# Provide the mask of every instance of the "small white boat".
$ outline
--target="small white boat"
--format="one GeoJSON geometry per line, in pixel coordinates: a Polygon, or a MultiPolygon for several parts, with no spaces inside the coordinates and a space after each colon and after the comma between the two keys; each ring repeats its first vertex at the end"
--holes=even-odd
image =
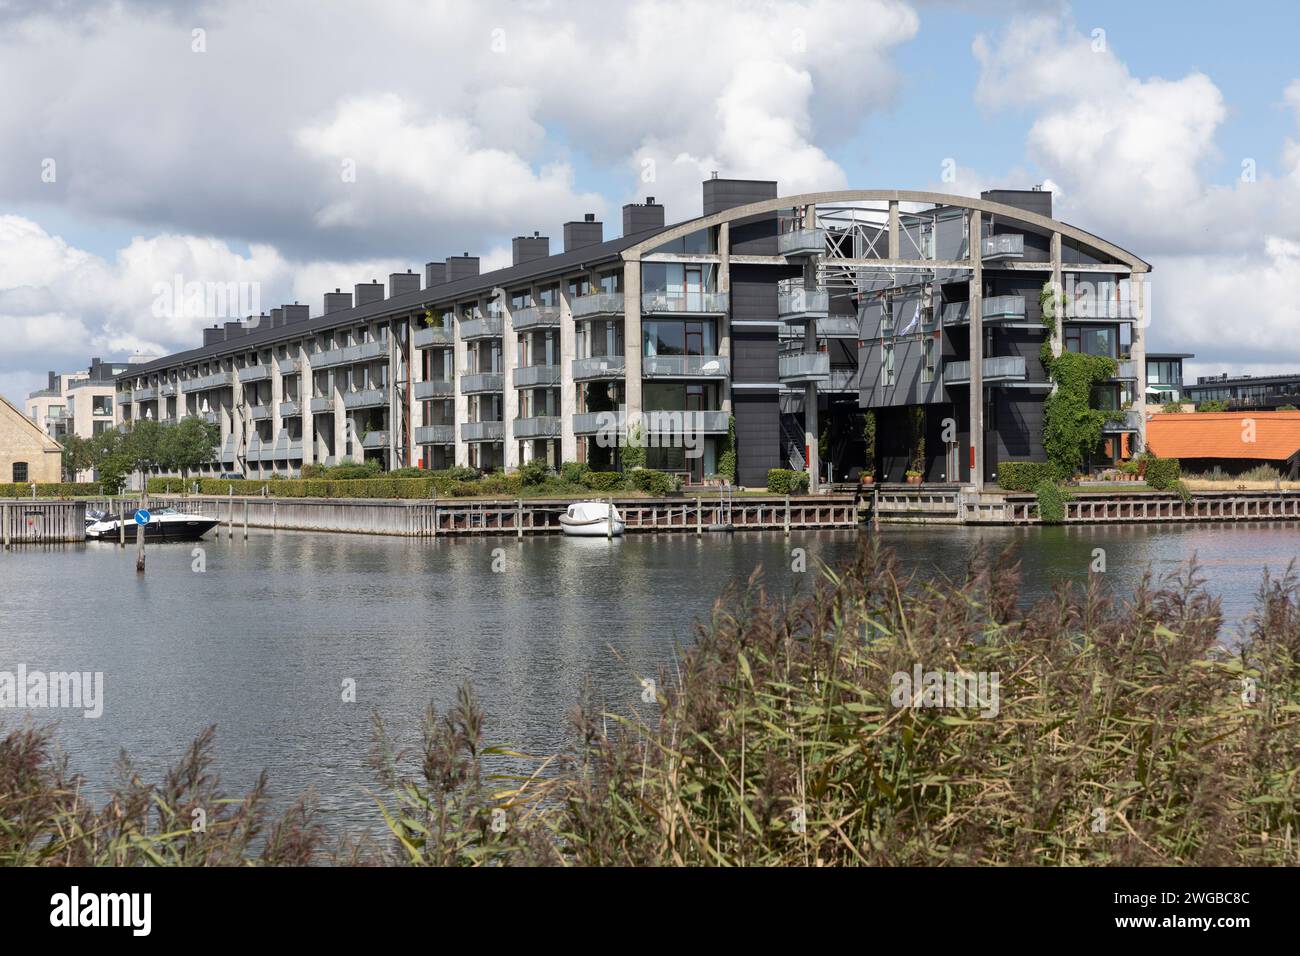
{"type": "Polygon", "coordinates": [[[607,502],[599,501],[582,501],[570,504],[565,514],[561,515],[559,520],[565,535],[577,537],[600,537],[621,536],[626,528],[616,508],[607,502]]]}
{"type": "MultiPolygon", "coordinates": [[[[182,513],[169,507],[150,512],[149,522],[144,526],[146,542],[169,541],[196,541],[218,524],[217,520],[202,515],[182,513]]],[[[86,536],[92,540],[115,540],[119,538],[121,525],[126,524],[125,538],[135,541],[137,525],[132,511],[118,517],[102,512],[87,512],[86,536]]]]}

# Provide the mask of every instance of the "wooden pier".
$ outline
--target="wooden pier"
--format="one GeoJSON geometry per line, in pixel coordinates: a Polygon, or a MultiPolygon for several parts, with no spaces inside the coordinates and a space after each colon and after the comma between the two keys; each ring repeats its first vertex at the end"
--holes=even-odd
{"type": "Polygon", "coordinates": [[[86,501],[53,499],[0,499],[0,542],[6,550],[18,545],[85,541],[85,517],[87,506],[86,501]]]}

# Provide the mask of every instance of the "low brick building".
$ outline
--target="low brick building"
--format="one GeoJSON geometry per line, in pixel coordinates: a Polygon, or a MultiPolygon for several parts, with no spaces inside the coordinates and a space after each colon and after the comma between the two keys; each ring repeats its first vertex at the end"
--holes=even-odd
{"type": "Polygon", "coordinates": [[[1217,468],[1229,474],[1238,474],[1260,465],[1269,465],[1291,479],[1300,475],[1300,411],[1236,411],[1217,413],[1193,412],[1153,414],[1147,424],[1148,449],[1157,456],[1179,459],[1184,473],[1210,472],[1217,468]]]}
{"type": "Polygon", "coordinates": [[[62,445],[44,433],[38,425],[12,404],[0,396],[0,483],[27,482],[53,483],[61,480],[62,445]]]}

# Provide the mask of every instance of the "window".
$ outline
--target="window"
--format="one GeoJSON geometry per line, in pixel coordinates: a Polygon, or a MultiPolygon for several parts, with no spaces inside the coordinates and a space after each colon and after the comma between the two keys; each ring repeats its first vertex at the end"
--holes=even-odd
{"type": "Polygon", "coordinates": [[[12,481],[16,483],[27,482],[29,476],[28,467],[28,463],[20,461],[13,462],[12,475],[12,481]]]}
{"type": "Polygon", "coordinates": [[[883,347],[882,368],[882,384],[886,386],[892,386],[895,380],[894,365],[894,345],[888,344],[883,347]]]}
{"type": "Polygon", "coordinates": [[[924,367],[922,381],[927,383],[934,381],[935,365],[935,341],[933,337],[928,337],[923,341],[924,367]]]}

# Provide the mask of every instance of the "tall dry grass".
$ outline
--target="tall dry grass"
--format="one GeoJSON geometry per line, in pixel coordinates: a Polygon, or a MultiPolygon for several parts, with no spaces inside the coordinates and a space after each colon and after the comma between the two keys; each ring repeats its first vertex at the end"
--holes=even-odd
{"type": "Polygon", "coordinates": [[[768,596],[757,573],[744,589],[720,599],[679,661],[658,676],[659,704],[654,721],[603,713],[587,699],[574,706],[572,748],[542,760],[485,745],[485,715],[467,687],[445,715],[429,710],[419,746],[403,753],[377,723],[373,761],[381,787],[375,802],[392,840],[373,847],[326,837],[305,800],[275,822],[266,819],[264,782],[237,801],[222,797],[208,768],[206,734],[157,790],[130,776],[103,808],[91,809],[78,795],[82,782],[51,760],[46,731],[19,729],[0,742],[0,861],[12,863],[189,864],[352,862],[440,865],[920,865],[1295,864],[1300,858],[1296,807],[1300,744],[1300,583],[1292,573],[1260,583],[1256,608],[1233,651],[1224,648],[1221,612],[1193,567],[1117,601],[1095,580],[1020,610],[1018,569],[1011,554],[975,558],[963,581],[906,579],[891,554],[867,543],[850,565],[825,573],[807,593],[787,600],[768,596]],[[981,717],[977,708],[899,708],[891,698],[891,676],[922,669],[1000,675],[997,716],[981,717]],[[184,827],[195,806],[215,806],[217,826],[198,838],[184,827]],[[505,759],[514,771],[491,771],[505,759]]]}

